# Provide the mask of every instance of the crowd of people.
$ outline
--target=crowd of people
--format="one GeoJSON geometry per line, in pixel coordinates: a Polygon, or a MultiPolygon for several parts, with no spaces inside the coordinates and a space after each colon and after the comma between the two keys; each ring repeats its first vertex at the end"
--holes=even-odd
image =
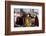
{"type": "Polygon", "coordinates": [[[16,22],[14,20],[14,26],[17,27],[30,27],[33,26],[31,27],[38,26],[39,26],[39,22],[38,17],[37,15],[33,16],[32,15],[31,13],[25,13],[21,8],[20,17],[17,17],[16,22]]]}

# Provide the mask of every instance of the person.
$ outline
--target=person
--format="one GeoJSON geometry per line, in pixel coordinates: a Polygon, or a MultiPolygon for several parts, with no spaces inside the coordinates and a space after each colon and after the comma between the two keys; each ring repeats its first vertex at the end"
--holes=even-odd
{"type": "Polygon", "coordinates": [[[17,19],[16,24],[22,26],[23,26],[23,18],[21,17],[17,17],[17,19]]]}
{"type": "Polygon", "coordinates": [[[29,14],[27,14],[27,16],[25,18],[25,25],[26,27],[30,27],[31,21],[29,20],[31,20],[29,16],[29,14]]]}
{"type": "Polygon", "coordinates": [[[22,8],[21,10],[20,8],[20,17],[17,17],[16,25],[17,24],[21,26],[24,26],[24,21],[25,13],[22,8]]]}
{"type": "Polygon", "coordinates": [[[34,21],[35,26],[39,26],[39,21],[37,15],[35,18],[35,23],[34,21]]]}

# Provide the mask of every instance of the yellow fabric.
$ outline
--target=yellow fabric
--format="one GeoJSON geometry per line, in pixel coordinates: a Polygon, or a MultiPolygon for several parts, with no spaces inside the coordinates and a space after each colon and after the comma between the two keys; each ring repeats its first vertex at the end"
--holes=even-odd
{"type": "Polygon", "coordinates": [[[28,26],[26,27],[30,26],[30,19],[31,18],[27,17],[25,19],[25,26],[28,26]]]}

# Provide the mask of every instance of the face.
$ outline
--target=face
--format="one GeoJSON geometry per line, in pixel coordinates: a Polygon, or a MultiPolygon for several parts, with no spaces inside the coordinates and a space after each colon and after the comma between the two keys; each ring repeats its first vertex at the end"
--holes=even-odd
{"type": "Polygon", "coordinates": [[[29,14],[26,16],[29,17],[29,14]]]}
{"type": "Polygon", "coordinates": [[[31,20],[33,24],[35,22],[35,18],[33,18],[31,20]]]}

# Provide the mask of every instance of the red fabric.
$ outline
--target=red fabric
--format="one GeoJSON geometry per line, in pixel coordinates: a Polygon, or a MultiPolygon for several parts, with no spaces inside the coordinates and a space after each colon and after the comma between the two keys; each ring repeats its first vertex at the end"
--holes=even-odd
{"type": "Polygon", "coordinates": [[[39,21],[37,15],[35,18],[35,25],[38,26],[39,25],[39,21]]]}

